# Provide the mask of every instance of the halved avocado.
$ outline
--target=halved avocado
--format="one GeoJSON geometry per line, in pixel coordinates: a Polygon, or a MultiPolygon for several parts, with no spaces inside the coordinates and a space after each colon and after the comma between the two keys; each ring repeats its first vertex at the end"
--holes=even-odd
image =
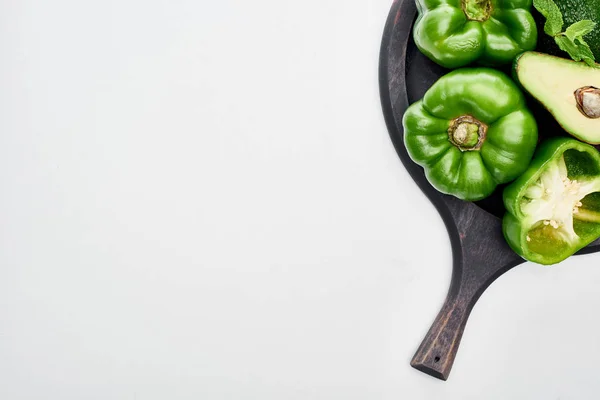
{"type": "Polygon", "coordinates": [[[577,62],[536,52],[525,52],[516,58],[514,65],[514,75],[524,89],[540,102],[554,117],[561,126],[569,133],[580,140],[593,144],[600,144],[600,69],[591,67],[582,62],[577,62]]]}

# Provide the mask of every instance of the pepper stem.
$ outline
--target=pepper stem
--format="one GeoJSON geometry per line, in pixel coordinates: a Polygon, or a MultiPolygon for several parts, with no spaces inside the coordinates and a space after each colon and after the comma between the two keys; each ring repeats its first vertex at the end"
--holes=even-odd
{"type": "Polygon", "coordinates": [[[600,89],[593,86],[585,86],[577,89],[574,93],[578,108],[582,114],[591,119],[600,118],[600,89]]]}
{"type": "Polygon", "coordinates": [[[464,115],[457,118],[452,121],[448,130],[448,133],[450,142],[462,151],[471,151],[480,149],[485,139],[487,131],[487,126],[483,123],[468,115],[464,115]]]}
{"type": "Polygon", "coordinates": [[[482,22],[488,20],[491,14],[492,10],[492,4],[491,0],[461,0],[461,7],[464,13],[468,20],[475,21],[480,21],[482,22]]]}

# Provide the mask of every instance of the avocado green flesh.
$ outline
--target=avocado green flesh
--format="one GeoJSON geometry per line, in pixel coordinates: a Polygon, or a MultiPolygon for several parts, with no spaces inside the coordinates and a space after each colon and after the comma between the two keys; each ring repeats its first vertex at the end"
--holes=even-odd
{"type": "Polygon", "coordinates": [[[578,108],[574,92],[581,87],[592,86],[600,88],[600,69],[595,69],[582,63],[534,52],[526,52],[517,59],[515,67],[517,78],[525,90],[542,103],[566,131],[580,140],[593,144],[600,144],[600,118],[593,119],[584,115],[578,108]]]}

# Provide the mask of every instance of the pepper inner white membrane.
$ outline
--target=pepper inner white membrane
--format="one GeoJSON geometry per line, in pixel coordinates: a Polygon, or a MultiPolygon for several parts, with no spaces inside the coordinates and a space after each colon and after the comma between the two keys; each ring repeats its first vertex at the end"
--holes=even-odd
{"type": "MultiPolygon", "coordinates": [[[[568,242],[576,241],[579,237],[574,229],[573,219],[594,220],[599,217],[597,212],[583,209],[582,199],[592,193],[600,191],[600,178],[570,179],[563,155],[546,167],[536,182],[525,190],[521,203],[521,210],[525,216],[527,225],[533,229],[543,224],[552,228],[555,235],[568,242]]],[[[528,235],[527,240],[531,240],[528,235]]]]}

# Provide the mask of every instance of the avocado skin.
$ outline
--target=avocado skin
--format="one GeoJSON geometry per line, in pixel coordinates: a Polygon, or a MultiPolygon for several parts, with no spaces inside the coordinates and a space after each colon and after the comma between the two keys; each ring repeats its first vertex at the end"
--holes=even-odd
{"type": "MultiPolygon", "coordinates": [[[[594,54],[596,61],[600,61],[600,0],[554,0],[562,13],[564,22],[563,31],[572,24],[581,20],[588,19],[593,21],[598,24],[595,29],[584,37],[594,54]]],[[[536,23],[539,34],[537,50],[543,52],[565,58],[569,58],[568,54],[560,50],[556,44],[553,38],[545,34],[543,28],[544,28],[545,18],[536,10],[532,6],[532,14],[536,23]]]]}

